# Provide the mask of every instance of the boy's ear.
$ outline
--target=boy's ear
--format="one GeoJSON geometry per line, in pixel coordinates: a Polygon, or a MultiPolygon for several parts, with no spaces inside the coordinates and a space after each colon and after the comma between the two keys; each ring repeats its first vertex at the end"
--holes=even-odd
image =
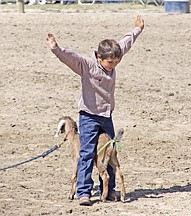
{"type": "Polygon", "coordinates": [[[102,59],[100,54],[97,54],[97,58],[99,59],[102,59]]]}

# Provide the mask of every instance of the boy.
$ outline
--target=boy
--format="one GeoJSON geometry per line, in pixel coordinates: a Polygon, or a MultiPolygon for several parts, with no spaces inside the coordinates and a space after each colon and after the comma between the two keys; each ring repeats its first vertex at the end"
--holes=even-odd
{"type": "MultiPolygon", "coordinates": [[[[76,192],[80,205],[91,205],[90,199],[93,186],[93,181],[91,177],[92,173],[94,159],[96,155],[96,146],[98,138],[101,133],[106,133],[112,140],[114,137],[114,128],[112,118],[112,112],[114,109],[114,96],[116,72],[115,68],[121,60],[123,55],[126,54],[144,28],[144,22],[140,16],[137,16],[135,20],[135,28],[131,32],[126,34],[118,43],[114,40],[107,39],[100,42],[98,47],[98,51],[95,51],[91,59],[82,57],[69,49],[59,47],[53,34],[49,33],[47,40],[53,53],[65,64],[76,73],[81,76],[82,89],[78,104],[79,110],[79,120],[80,142],[80,155],[78,163],[78,167],[76,192]]],[[[110,177],[108,187],[108,200],[116,200],[117,194],[115,191],[115,176],[111,167],[108,164],[108,173],[110,177]]],[[[99,188],[100,194],[102,193],[103,183],[100,177],[100,186],[99,188]]]]}

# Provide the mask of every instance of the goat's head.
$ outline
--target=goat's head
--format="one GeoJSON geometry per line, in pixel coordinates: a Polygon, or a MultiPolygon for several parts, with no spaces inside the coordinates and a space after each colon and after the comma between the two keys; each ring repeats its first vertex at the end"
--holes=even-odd
{"type": "Polygon", "coordinates": [[[60,118],[59,121],[57,128],[57,130],[55,136],[56,137],[58,137],[59,133],[67,133],[68,131],[69,130],[74,129],[75,133],[76,131],[77,133],[78,129],[76,122],[70,117],[68,116],[64,116],[60,118]]]}
{"type": "Polygon", "coordinates": [[[115,138],[116,141],[120,141],[123,136],[124,132],[124,129],[122,128],[120,128],[117,133],[116,137],[115,138]]]}

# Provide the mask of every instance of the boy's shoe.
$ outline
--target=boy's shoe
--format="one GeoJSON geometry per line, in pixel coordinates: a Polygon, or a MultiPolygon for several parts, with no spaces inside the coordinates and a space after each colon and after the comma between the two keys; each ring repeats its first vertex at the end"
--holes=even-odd
{"type": "Polygon", "coordinates": [[[91,206],[91,202],[89,197],[85,196],[83,196],[79,198],[79,205],[87,206],[91,206]]]}
{"type": "Polygon", "coordinates": [[[106,200],[109,201],[116,201],[114,202],[119,201],[120,201],[121,195],[120,197],[120,192],[118,191],[113,191],[112,193],[107,196],[106,200]]]}

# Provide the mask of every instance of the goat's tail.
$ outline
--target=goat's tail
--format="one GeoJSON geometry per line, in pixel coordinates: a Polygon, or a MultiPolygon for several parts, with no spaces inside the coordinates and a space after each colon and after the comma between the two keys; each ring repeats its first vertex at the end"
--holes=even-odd
{"type": "Polygon", "coordinates": [[[124,133],[124,129],[122,128],[120,128],[117,133],[115,137],[115,141],[118,141],[119,142],[123,136],[124,133]]]}

